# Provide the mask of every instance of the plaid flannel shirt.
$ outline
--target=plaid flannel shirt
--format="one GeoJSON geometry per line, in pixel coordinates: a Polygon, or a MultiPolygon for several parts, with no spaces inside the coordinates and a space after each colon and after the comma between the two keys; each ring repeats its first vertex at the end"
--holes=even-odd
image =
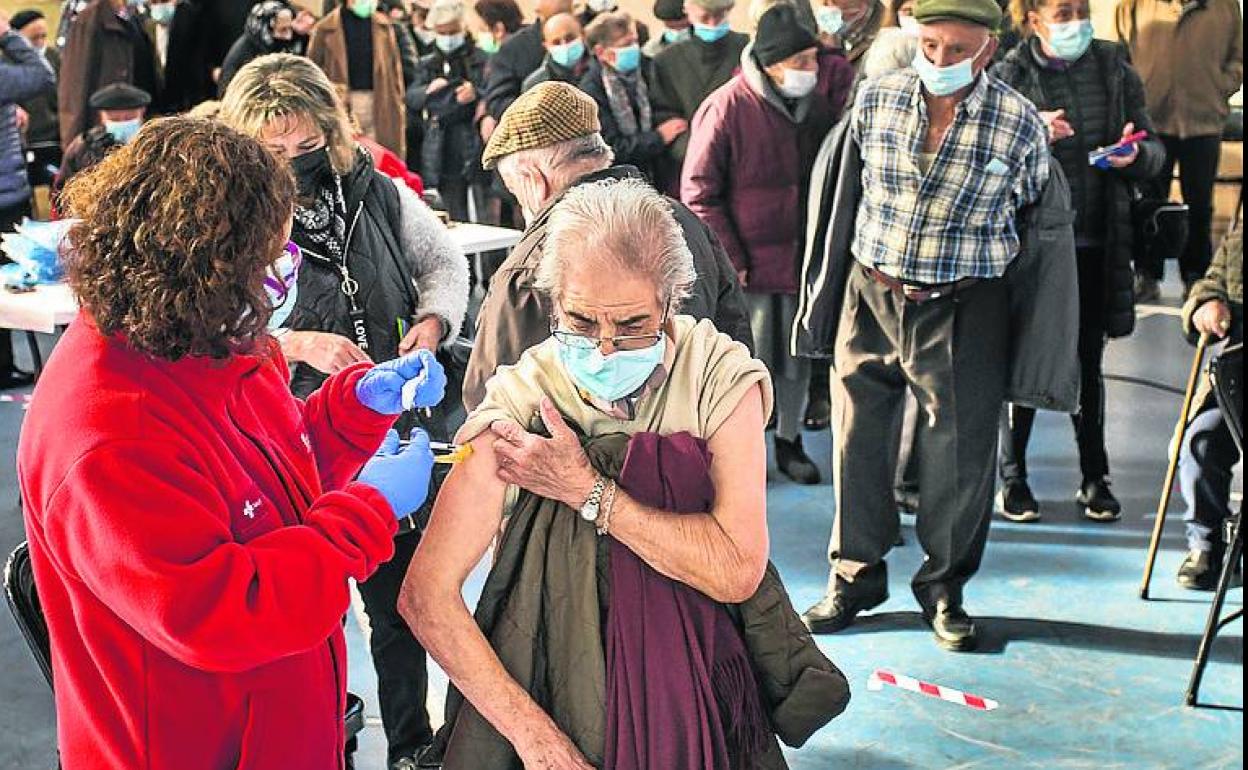
{"type": "Polygon", "coordinates": [[[967,278],[1000,277],[1020,249],[1014,220],[1017,210],[1040,199],[1048,177],[1049,154],[1046,129],[1032,103],[994,77],[983,73],[961,104],[926,176],[920,171],[919,160],[929,121],[918,75],[909,68],[874,80],[862,88],[855,107],[852,129],[863,158],[862,193],[852,251],[858,261],[908,283],[939,284],[967,278]]]}

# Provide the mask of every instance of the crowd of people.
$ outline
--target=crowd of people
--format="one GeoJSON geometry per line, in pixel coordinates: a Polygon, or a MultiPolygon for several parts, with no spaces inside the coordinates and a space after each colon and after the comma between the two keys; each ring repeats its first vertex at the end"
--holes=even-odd
{"type": "MultiPolygon", "coordinates": [[[[58,31],[36,10],[0,17],[0,231],[32,214],[32,186],[50,186],[51,215],[68,218],[67,279],[84,312],[57,344],[28,413],[17,460],[32,559],[51,637],[64,767],[339,767],[353,756],[342,723],[349,582],[361,596],[391,768],[785,767],[778,742],[797,746],[846,707],[846,681],[810,637],[843,629],[888,598],[887,558],[908,508],[925,557],[911,588],[942,649],[975,650],[979,630],[964,604],[996,511],[1015,523],[1042,517],[1028,482],[1027,449],[1037,408],[1070,413],[1081,471],[1075,499],[1090,521],[1119,521],[1105,436],[1104,346],[1134,331],[1136,303],[1157,298],[1165,261],[1136,221],[1141,200],[1167,201],[1177,163],[1189,238],[1177,248],[1187,333],[1242,342],[1242,235],[1213,233],[1213,189],[1229,97],[1242,86],[1242,20],[1236,0],[1120,0],[1114,41],[1095,39],[1087,0],[858,0],[753,0],[746,31],[731,28],[732,0],[656,0],[652,28],[608,0],[537,0],[531,22],[514,0],[287,0],[96,0],[68,4],[58,31]],[[830,428],[834,439],[827,594],[798,617],[767,557],[767,431],[778,473],[801,485],[824,480],[803,444],[803,431],[830,428]],[[438,215],[523,229],[511,253],[482,262],[487,289],[475,312],[469,263],[438,215]],[[435,734],[427,709],[426,650],[453,680],[445,727],[435,734]],[[492,546],[491,570],[475,613],[461,598],[466,577],[492,546]]],[[[1209,590],[1219,574],[1236,448],[1214,398],[1202,392],[1180,449],[1189,545],[1179,584],[1209,590]]],[[[0,389],[29,385],[5,332],[0,341],[0,389]]]]}

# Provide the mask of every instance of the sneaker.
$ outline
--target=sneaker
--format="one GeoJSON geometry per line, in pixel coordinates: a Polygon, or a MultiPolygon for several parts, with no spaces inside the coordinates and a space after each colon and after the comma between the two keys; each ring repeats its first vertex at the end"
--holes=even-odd
{"type": "Polygon", "coordinates": [[[1121,506],[1110,490],[1110,483],[1108,478],[1085,480],[1076,496],[1077,503],[1084,507],[1084,516],[1091,520],[1101,522],[1112,522],[1121,519],[1121,506]]]}
{"type": "Polygon", "coordinates": [[[1034,522],[1040,520],[1039,505],[1025,480],[1006,481],[998,494],[997,506],[1002,516],[1011,521],[1021,523],[1034,522]]]}
{"type": "Polygon", "coordinates": [[[783,474],[798,484],[809,485],[815,485],[821,483],[821,475],[817,467],[804,451],[802,443],[802,438],[800,435],[791,442],[775,436],[776,461],[777,466],[783,474]]]}
{"type": "Polygon", "coordinates": [[[1135,277],[1134,286],[1135,303],[1145,303],[1156,302],[1160,300],[1161,296],[1160,282],[1158,280],[1142,274],[1137,273],[1135,277]]]}

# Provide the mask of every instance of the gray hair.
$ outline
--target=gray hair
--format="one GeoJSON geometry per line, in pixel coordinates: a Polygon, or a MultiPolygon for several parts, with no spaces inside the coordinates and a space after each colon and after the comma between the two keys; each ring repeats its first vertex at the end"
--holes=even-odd
{"type": "Polygon", "coordinates": [[[597,131],[540,148],[522,150],[503,157],[498,161],[497,168],[503,179],[521,174],[531,169],[539,172],[556,187],[556,193],[565,189],[574,181],[587,173],[608,168],[614,161],[614,152],[597,131]]]}
{"type": "Polygon", "coordinates": [[[557,303],[562,295],[565,269],[571,261],[598,260],[608,270],[651,278],[667,313],[677,312],[682,301],[688,297],[696,276],[692,255],[686,243],[683,231],[675,219],[671,201],[638,178],[604,180],[575,187],[553,208],[546,227],[546,238],[535,278],[535,286],[557,303]]]}

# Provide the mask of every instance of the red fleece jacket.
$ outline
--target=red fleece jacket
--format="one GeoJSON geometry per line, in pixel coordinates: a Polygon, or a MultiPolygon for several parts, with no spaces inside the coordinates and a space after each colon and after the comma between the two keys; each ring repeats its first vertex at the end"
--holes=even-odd
{"type": "Polygon", "coordinates": [[[360,406],[353,388],[368,366],[356,366],[330,379],[304,404],[289,395],[287,368],[274,342],[263,355],[217,360],[194,357],[171,363],[140,354],[117,338],[105,338],[84,314],[65,333],[41,377],[19,441],[18,470],[35,579],[50,630],[60,749],[64,770],[259,770],[324,770],[342,767],[346,656],[341,620],[349,605],[348,578],[363,580],[392,555],[396,523],[386,500],[374,488],[350,481],[376,448],[393,420],[360,406]]]}

